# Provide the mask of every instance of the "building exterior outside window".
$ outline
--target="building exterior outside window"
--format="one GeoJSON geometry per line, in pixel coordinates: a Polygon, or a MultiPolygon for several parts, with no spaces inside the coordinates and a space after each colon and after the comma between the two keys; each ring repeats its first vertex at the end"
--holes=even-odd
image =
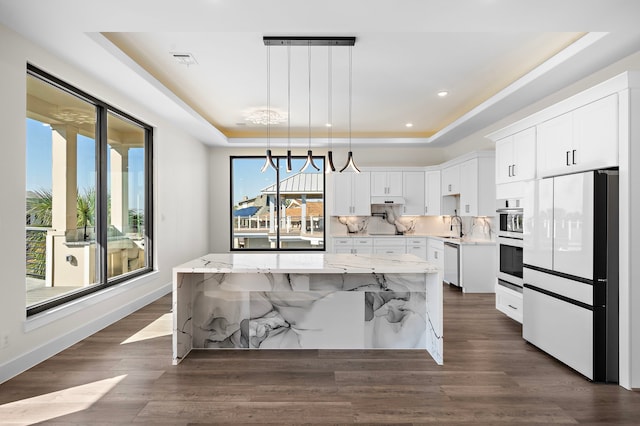
{"type": "Polygon", "coordinates": [[[264,162],[264,157],[231,157],[231,250],[308,250],[323,251],[325,248],[324,157],[313,157],[320,170],[309,167],[304,171],[300,171],[307,157],[293,157],[291,173],[286,171],[286,157],[274,157],[274,161],[278,166],[278,170],[269,167],[263,174],[260,170],[264,162]]]}

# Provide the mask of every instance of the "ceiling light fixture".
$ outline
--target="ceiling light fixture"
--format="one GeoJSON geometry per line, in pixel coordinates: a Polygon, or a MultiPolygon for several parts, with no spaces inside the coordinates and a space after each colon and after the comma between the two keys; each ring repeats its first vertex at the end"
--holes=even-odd
{"type": "Polygon", "coordinates": [[[289,174],[292,170],[292,164],[291,145],[290,124],[290,120],[291,90],[291,47],[289,44],[287,47],[287,64],[288,98],[287,103],[288,107],[287,128],[287,151],[286,166],[286,170],[289,174]]]}
{"type": "Polygon", "coordinates": [[[285,121],[286,117],[281,113],[275,110],[271,109],[256,109],[251,112],[246,116],[245,120],[257,125],[279,124],[285,121]]]}
{"type": "Polygon", "coordinates": [[[440,97],[445,97],[450,93],[447,91],[441,91],[436,94],[440,97]]]}
{"type": "MultiPolygon", "coordinates": [[[[309,99],[308,148],[306,161],[301,170],[303,172],[310,165],[319,171],[321,169],[314,163],[311,145],[311,47],[320,46],[329,46],[329,59],[328,68],[329,72],[328,103],[329,116],[327,125],[329,142],[328,161],[325,169],[326,173],[336,170],[333,164],[332,137],[332,59],[331,46],[349,46],[349,150],[347,164],[341,171],[349,167],[359,173],[359,169],[355,165],[351,148],[351,140],[352,70],[352,57],[351,48],[355,43],[355,37],[329,37],[281,36],[263,36],[264,46],[287,46],[290,50],[290,46],[306,46],[308,50],[308,83],[309,99]]],[[[289,172],[291,155],[290,150],[290,65],[291,61],[289,50],[288,55],[288,112],[287,116],[288,124],[288,137],[287,168],[289,172]]],[[[270,130],[268,130],[267,157],[263,170],[268,167],[270,155],[270,130]]],[[[271,124],[276,118],[269,113],[266,120],[271,124]]]]}
{"type": "Polygon", "coordinates": [[[332,46],[328,46],[328,113],[328,121],[326,125],[328,129],[328,141],[329,149],[327,155],[328,156],[327,161],[325,165],[325,173],[335,172],[335,167],[333,162],[332,141],[332,73],[332,46]]]}
{"type": "MultiPolygon", "coordinates": [[[[274,162],[272,156],[272,152],[270,148],[271,128],[271,115],[267,113],[267,146],[266,153],[265,162],[260,171],[264,173],[268,168],[270,166],[277,171],[277,167],[274,162]]],[[[267,61],[266,59],[267,67],[267,111],[271,111],[270,98],[270,46],[267,46],[267,61]]]]}
{"type": "Polygon", "coordinates": [[[341,172],[345,171],[347,168],[351,168],[355,173],[360,173],[360,171],[354,162],[351,144],[352,142],[352,46],[349,46],[349,108],[348,112],[349,128],[349,148],[347,162],[343,168],[339,171],[341,172]]]}
{"type": "Polygon", "coordinates": [[[409,123],[411,122],[407,123],[404,125],[408,128],[409,128],[413,127],[413,123],[409,123]]]}
{"type": "Polygon", "coordinates": [[[319,171],[320,169],[314,162],[311,147],[311,45],[309,41],[308,48],[308,110],[308,114],[309,118],[308,123],[308,148],[306,160],[304,164],[300,170],[300,172],[304,172],[310,164],[314,168],[319,171]]]}

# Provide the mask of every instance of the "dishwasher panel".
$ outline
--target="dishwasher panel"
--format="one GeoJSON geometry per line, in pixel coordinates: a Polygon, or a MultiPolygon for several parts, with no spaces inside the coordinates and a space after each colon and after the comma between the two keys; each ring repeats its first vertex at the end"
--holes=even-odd
{"type": "Polygon", "coordinates": [[[459,253],[460,248],[458,244],[448,242],[444,242],[444,264],[443,279],[446,283],[460,287],[460,273],[459,262],[460,258],[459,253]]]}

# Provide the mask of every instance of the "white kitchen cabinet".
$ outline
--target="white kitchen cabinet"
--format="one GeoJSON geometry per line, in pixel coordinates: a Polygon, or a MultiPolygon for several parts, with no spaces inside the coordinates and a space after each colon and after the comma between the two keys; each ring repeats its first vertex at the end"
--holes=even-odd
{"type": "Polygon", "coordinates": [[[461,216],[478,216],[478,186],[477,182],[478,176],[478,159],[473,159],[465,162],[460,165],[460,211],[457,213],[461,216]]]}
{"type": "Polygon", "coordinates": [[[425,211],[425,173],[422,171],[407,171],[402,172],[403,180],[403,192],[404,204],[402,207],[402,214],[407,215],[424,215],[425,211]]]}
{"type": "Polygon", "coordinates": [[[399,171],[371,171],[371,196],[403,196],[403,172],[399,171]]]}
{"type": "Polygon", "coordinates": [[[497,264],[495,256],[497,251],[495,245],[489,244],[460,244],[460,285],[465,293],[495,293],[495,281],[497,264]]]}
{"type": "Polygon", "coordinates": [[[438,216],[442,214],[441,207],[442,198],[441,193],[442,193],[441,182],[441,172],[437,170],[425,172],[425,207],[424,214],[431,216],[438,216]]]}
{"type": "Polygon", "coordinates": [[[535,161],[536,155],[536,127],[532,127],[507,137],[496,142],[496,184],[502,184],[527,180],[535,178],[536,165],[535,161]]]}
{"type": "Polygon", "coordinates": [[[432,238],[428,238],[427,245],[427,261],[434,263],[442,272],[444,268],[444,242],[440,239],[432,238]]]}
{"type": "Polygon", "coordinates": [[[414,254],[422,259],[427,260],[428,258],[428,254],[427,237],[410,237],[406,239],[406,254],[414,254]]]}
{"type": "Polygon", "coordinates": [[[496,300],[496,309],[522,324],[523,320],[523,296],[521,292],[515,290],[515,288],[509,288],[498,284],[495,286],[496,300]]]}
{"type": "Polygon", "coordinates": [[[376,254],[406,254],[406,239],[402,237],[395,236],[393,237],[383,237],[373,238],[373,252],[376,254]]]}
{"type": "Polygon", "coordinates": [[[452,195],[456,195],[460,193],[460,165],[456,164],[446,168],[442,169],[441,174],[441,181],[442,185],[441,188],[442,196],[452,195]]]}
{"type": "Polygon", "coordinates": [[[333,216],[368,216],[371,214],[370,187],[370,172],[353,173],[349,172],[345,173],[333,173],[333,197],[334,201],[332,213],[333,216]]]}
{"type": "Polygon", "coordinates": [[[546,177],[610,167],[618,166],[618,94],[613,94],[543,122],[537,126],[537,171],[538,177],[546,177]]]}
{"type": "Polygon", "coordinates": [[[350,237],[346,238],[333,238],[333,253],[360,254],[369,254],[373,253],[373,245],[372,238],[360,237],[357,238],[350,237]]]}
{"type": "Polygon", "coordinates": [[[495,158],[487,156],[480,156],[460,164],[460,211],[457,213],[461,216],[495,216],[495,158]]]}

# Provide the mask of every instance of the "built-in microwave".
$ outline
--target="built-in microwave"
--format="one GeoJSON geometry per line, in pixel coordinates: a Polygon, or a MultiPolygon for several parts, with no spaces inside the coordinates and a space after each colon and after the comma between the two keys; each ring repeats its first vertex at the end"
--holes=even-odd
{"type": "Polygon", "coordinates": [[[497,210],[497,213],[499,221],[499,232],[502,236],[522,239],[523,233],[523,210],[515,208],[506,208],[497,210]]]}

